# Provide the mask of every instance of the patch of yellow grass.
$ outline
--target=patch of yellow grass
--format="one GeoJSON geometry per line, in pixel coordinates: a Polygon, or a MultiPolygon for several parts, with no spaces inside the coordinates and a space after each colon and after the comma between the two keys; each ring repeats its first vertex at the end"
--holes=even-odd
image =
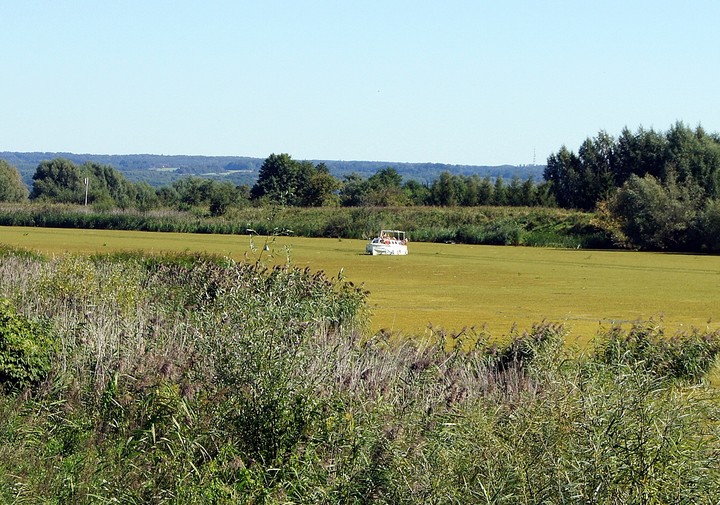
{"type": "Polygon", "coordinates": [[[255,237],[256,252],[251,251],[249,236],[203,235],[114,231],[0,227],[0,243],[56,254],[66,252],[84,253],[135,250],[158,252],[198,251],[229,256],[239,260],[247,255],[253,258],[261,254],[269,261],[282,262],[289,256],[294,264],[324,271],[334,277],[342,268],[346,278],[358,284],[362,282],[371,293],[369,301],[374,314],[372,327],[407,334],[423,334],[429,323],[453,332],[467,326],[485,327],[494,336],[506,335],[515,323],[521,331],[542,320],[565,323],[571,336],[584,342],[611,325],[653,318],[663,320],[668,332],[692,327],[718,329],[720,320],[720,257],[617,251],[568,250],[417,243],[410,243],[410,255],[402,257],[365,256],[363,241],[280,237],[272,240],[266,253],[262,251],[266,239],[255,237]]]}

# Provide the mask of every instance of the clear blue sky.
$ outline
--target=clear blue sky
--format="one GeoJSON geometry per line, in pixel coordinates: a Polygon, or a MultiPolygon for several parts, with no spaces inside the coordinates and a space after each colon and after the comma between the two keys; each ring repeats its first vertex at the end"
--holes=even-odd
{"type": "Polygon", "coordinates": [[[297,159],[362,160],[490,165],[532,163],[534,151],[539,164],[564,144],[573,149],[602,129],[615,136],[626,126],[634,131],[640,126],[666,131],[676,120],[714,132],[720,131],[720,1],[621,0],[598,1],[364,0],[110,1],[0,0],[0,151],[58,151],[101,154],[133,153],[261,156],[285,152],[297,159]]]}

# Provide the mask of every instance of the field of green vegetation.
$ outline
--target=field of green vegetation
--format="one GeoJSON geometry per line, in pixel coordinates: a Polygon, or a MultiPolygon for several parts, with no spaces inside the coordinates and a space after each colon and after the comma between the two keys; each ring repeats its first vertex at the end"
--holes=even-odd
{"type": "Polygon", "coordinates": [[[521,332],[542,321],[564,324],[571,337],[586,342],[600,330],[606,330],[614,325],[652,319],[663,322],[667,330],[716,329],[720,320],[717,297],[720,292],[720,256],[687,255],[640,252],[483,246],[411,242],[408,257],[375,257],[364,255],[364,242],[360,240],[165,233],[119,231],[2,227],[0,231],[0,242],[50,254],[129,251],[162,252],[201,252],[231,257],[237,260],[262,258],[275,263],[290,263],[334,276],[341,270],[346,278],[370,291],[369,299],[373,330],[416,335],[429,334],[428,324],[436,331],[459,332],[465,326],[498,337],[509,334],[514,324],[521,332]],[[270,251],[262,251],[267,242],[270,251]]]}
{"type": "Polygon", "coordinates": [[[0,159],[0,450],[0,503],[146,504],[449,503],[720,504],[720,399],[718,391],[720,256],[619,251],[610,249],[711,253],[720,252],[720,136],[677,123],[666,132],[624,130],[616,139],[604,132],[584,142],[576,154],[565,147],[549,157],[543,181],[442,174],[430,183],[406,180],[392,167],[336,179],[325,165],[273,154],[263,162],[253,187],[192,177],[158,188],[129,181],[112,166],[59,159],[39,161],[29,189],[15,167],[0,159]],[[364,256],[364,240],[382,228],[405,229],[412,240],[408,257],[364,256]]]}
{"type": "MultiPolygon", "coordinates": [[[[47,256],[25,250],[0,247],[0,503],[140,504],[313,503],[351,504],[480,503],[495,504],[580,503],[715,504],[720,498],[720,400],[706,379],[720,351],[720,333],[703,330],[668,339],[659,323],[642,323],[626,330],[610,329],[580,350],[566,345],[562,326],[538,324],[505,343],[490,342],[482,335],[437,335],[438,341],[395,340],[367,331],[366,292],[339,278],[292,266],[273,267],[262,261],[241,262],[196,254],[115,253],[47,256]]],[[[465,262],[473,255],[451,246],[417,245],[408,258],[369,258],[357,255],[356,242],[334,241],[344,256],[382,274],[403,273],[394,260],[413,259],[444,268],[457,256],[465,262]]],[[[504,278],[529,276],[527,286],[544,284],[521,268],[530,256],[493,248],[474,252],[486,266],[513,265],[504,278]]],[[[92,235],[74,231],[69,235],[55,235],[53,250],[99,248],[92,235]]],[[[231,254],[242,255],[244,244],[192,242],[197,236],[167,236],[190,250],[223,247],[231,254]]],[[[630,277],[642,269],[605,260],[603,271],[630,277]]],[[[539,267],[558,276],[564,257],[549,255],[539,267]]],[[[305,250],[292,240],[296,256],[335,256],[329,251],[305,250]]],[[[101,235],[101,248],[118,249],[118,233],[101,235]]],[[[690,268],[657,262],[661,276],[690,268]]],[[[20,230],[25,240],[37,240],[33,230],[20,230]]],[[[576,256],[577,272],[583,272],[584,256],[576,256]]],[[[440,298],[450,282],[435,287],[440,298]]],[[[711,283],[706,263],[700,269],[711,283]]]]}

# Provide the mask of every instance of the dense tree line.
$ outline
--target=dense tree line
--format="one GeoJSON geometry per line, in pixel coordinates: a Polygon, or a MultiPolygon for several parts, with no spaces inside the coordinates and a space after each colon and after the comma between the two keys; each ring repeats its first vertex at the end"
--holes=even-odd
{"type": "Polygon", "coordinates": [[[665,133],[640,128],[634,133],[625,127],[617,139],[602,131],[594,138],[586,139],[575,154],[564,146],[549,157],[544,175],[559,206],[566,208],[594,209],[598,201],[606,200],[632,176],[644,177],[648,174],[663,184],[670,180],[679,184],[696,187],[708,198],[717,198],[720,193],[720,135],[709,134],[700,126],[693,130],[679,121],[665,133]]]}
{"type": "Polygon", "coordinates": [[[332,175],[325,164],[294,160],[289,154],[271,154],[263,163],[253,187],[192,176],[183,178],[157,189],[143,182],[133,183],[111,166],[88,161],[80,165],[61,158],[40,162],[34,175],[32,189],[28,191],[17,170],[6,162],[0,162],[0,201],[22,202],[29,196],[30,200],[82,204],[86,198],[88,204],[100,209],[117,208],[147,210],[160,207],[192,210],[217,216],[225,214],[230,207],[277,205],[293,207],[362,206],[384,207],[403,206],[557,206],[597,212],[598,224],[611,233],[619,245],[656,250],[720,251],[720,135],[707,133],[701,126],[694,129],[677,122],[666,133],[640,128],[634,133],[625,128],[617,139],[602,131],[594,138],[586,139],[576,153],[564,146],[549,157],[542,183],[514,176],[508,182],[501,176],[458,175],[445,171],[430,183],[404,179],[394,167],[383,167],[368,177],[358,173],[346,174],[341,181],[332,175]]]}
{"type": "Polygon", "coordinates": [[[416,180],[405,181],[395,168],[385,166],[368,177],[353,172],[340,180],[331,175],[325,164],[294,160],[289,154],[272,154],[262,163],[256,183],[252,187],[193,176],[181,178],[157,189],[144,182],[133,183],[112,166],[93,162],[78,164],[64,158],[42,161],[34,173],[31,191],[24,185],[17,170],[4,161],[0,164],[1,201],[21,201],[27,199],[60,203],[83,204],[87,193],[87,204],[102,209],[117,208],[147,210],[159,207],[177,208],[181,210],[206,209],[213,215],[223,215],[231,207],[268,204],[304,207],[337,206],[463,206],[496,205],[529,206],[554,205],[546,184],[536,185],[530,178],[523,181],[516,175],[507,184],[502,177],[454,175],[445,171],[432,183],[422,183],[416,180]]]}
{"type": "Polygon", "coordinates": [[[257,182],[252,188],[250,193],[251,199],[282,204],[292,206],[300,206],[311,207],[336,204],[335,193],[339,187],[339,183],[329,172],[326,166],[322,163],[315,165],[308,161],[301,161],[293,160],[289,154],[272,154],[264,162],[260,168],[257,182]]]}
{"type": "Polygon", "coordinates": [[[327,205],[358,206],[404,206],[415,205],[456,206],[503,205],[518,206],[555,206],[547,184],[536,185],[531,178],[522,181],[519,176],[514,176],[508,185],[500,175],[494,179],[489,176],[482,178],[477,175],[454,175],[447,171],[442,172],[438,179],[427,185],[412,179],[405,182],[396,169],[389,167],[381,168],[368,178],[356,173],[347,174],[340,182],[331,175],[323,163],[315,166],[310,162],[293,160],[288,154],[272,154],[261,167],[257,182],[251,191],[251,197],[255,200],[298,206],[323,206],[327,205]]]}
{"type": "Polygon", "coordinates": [[[700,126],[693,129],[678,121],[666,133],[640,128],[634,133],[625,128],[617,139],[602,131],[594,138],[585,140],[576,154],[564,147],[548,158],[545,177],[559,206],[587,210],[598,209],[599,218],[614,234],[618,243],[644,249],[694,251],[720,251],[720,138],[719,134],[709,134],[700,126]]]}

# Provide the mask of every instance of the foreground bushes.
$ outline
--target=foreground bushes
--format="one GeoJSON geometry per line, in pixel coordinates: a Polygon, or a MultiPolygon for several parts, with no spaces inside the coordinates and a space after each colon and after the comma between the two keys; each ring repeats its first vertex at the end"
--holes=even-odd
{"type": "Polygon", "coordinates": [[[11,304],[7,300],[0,298],[0,386],[9,391],[14,391],[35,385],[45,378],[51,367],[51,362],[54,352],[54,343],[51,335],[44,325],[36,323],[17,313],[11,304]]]}
{"type": "Polygon", "coordinates": [[[481,334],[436,332],[426,341],[397,344],[365,334],[365,292],[341,280],[287,266],[268,270],[261,262],[238,264],[220,258],[139,256],[43,259],[6,249],[0,260],[0,292],[18,318],[48,320],[56,348],[47,379],[0,395],[0,502],[144,503],[716,503],[720,497],[720,470],[717,465],[719,405],[712,389],[703,384],[720,348],[717,334],[696,333],[685,339],[666,340],[657,326],[610,330],[586,354],[572,353],[563,345],[563,327],[541,324],[499,348],[481,334]]]}

